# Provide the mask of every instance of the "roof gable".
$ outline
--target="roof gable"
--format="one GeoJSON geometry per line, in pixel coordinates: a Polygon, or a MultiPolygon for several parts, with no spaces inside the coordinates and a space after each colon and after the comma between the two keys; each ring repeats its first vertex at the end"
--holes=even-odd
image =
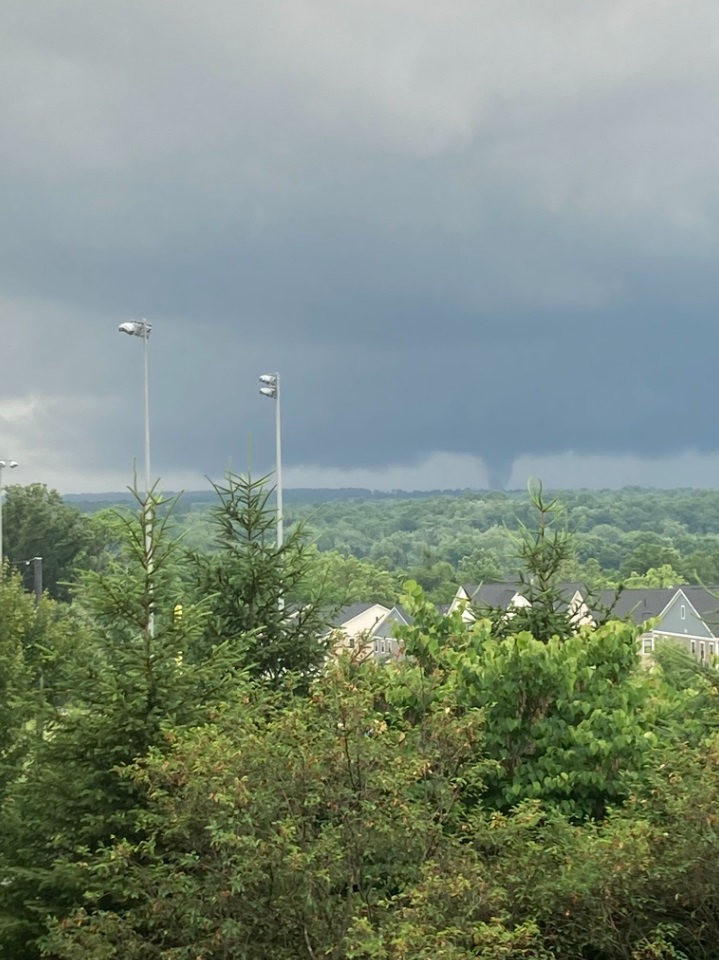
{"type": "Polygon", "coordinates": [[[715,635],[719,635],[719,597],[717,597],[718,588],[700,586],[682,585],[679,589],[687,598],[699,616],[711,629],[715,635]]]}
{"type": "Polygon", "coordinates": [[[705,620],[688,597],[683,588],[679,588],[662,613],[655,628],[657,633],[664,633],[672,635],[684,635],[710,638],[715,635],[713,629],[705,620]]]}
{"type": "Polygon", "coordinates": [[[406,612],[400,606],[394,606],[383,618],[372,631],[372,636],[382,639],[393,638],[395,625],[406,626],[413,621],[406,612]]]}
{"type": "Polygon", "coordinates": [[[602,613],[610,609],[612,619],[630,619],[637,624],[641,624],[662,614],[677,592],[677,588],[629,588],[620,592],[616,590],[603,590],[599,593],[595,607],[595,612],[602,613]]]}
{"type": "Polygon", "coordinates": [[[374,608],[376,608],[378,620],[388,614],[390,609],[379,603],[363,602],[348,605],[339,609],[332,621],[330,626],[334,629],[340,629],[349,625],[355,620],[370,612],[374,608]]]}

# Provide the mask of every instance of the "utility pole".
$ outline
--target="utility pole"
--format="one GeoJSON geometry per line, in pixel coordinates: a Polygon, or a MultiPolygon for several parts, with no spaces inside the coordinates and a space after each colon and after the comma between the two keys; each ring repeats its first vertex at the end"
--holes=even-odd
{"type": "Polygon", "coordinates": [[[26,562],[26,565],[33,564],[34,588],[35,598],[36,604],[39,604],[43,595],[43,578],[42,557],[37,556],[26,562]]]}

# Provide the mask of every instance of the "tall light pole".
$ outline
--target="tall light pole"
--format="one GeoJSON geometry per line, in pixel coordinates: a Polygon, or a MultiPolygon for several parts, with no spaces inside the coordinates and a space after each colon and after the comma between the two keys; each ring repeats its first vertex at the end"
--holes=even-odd
{"type": "MultiPolygon", "coordinates": [[[[146,319],[125,321],[119,325],[119,331],[128,335],[141,338],[144,344],[144,432],[145,502],[145,548],[148,578],[152,577],[153,569],[152,546],[152,512],[149,501],[150,497],[151,480],[150,432],[148,343],[152,326],[146,319]]],[[[148,632],[150,636],[154,636],[154,614],[151,610],[148,620],[148,632]]]]}
{"type": "Polygon", "coordinates": [[[281,412],[280,379],[279,373],[262,375],[259,379],[262,384],[260,391],[262,395],[275,400],[276,426],[276,486],[277,508],[277,545],[280,549],[283,545],[283,497],[282,474],[281,429],[281,412]]]}
{"type": "Polygon", "coordinates": [[[2,578],[3,562],[2,528],[2,511],[4,490],[3,481],[3,470],[6,468],[13,469],[18,467],[18,463],[13,460],[0,460],[0,579],[2,578]]]}
{"type": "Polygon", "coordinates": [[[120,332],[143,339],[144,343],[144,431],[145,453],[145,491],[148,495],[151,484],[150,437],[149,388],[148,341],[151,333],[152,325],[144,320],[130,320],[119,325],[120,332]]]}

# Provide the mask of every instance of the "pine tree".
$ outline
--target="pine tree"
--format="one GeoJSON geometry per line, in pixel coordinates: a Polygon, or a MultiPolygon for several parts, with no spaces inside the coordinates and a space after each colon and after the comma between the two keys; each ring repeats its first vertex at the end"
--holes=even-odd
{"type": "Polygon", "coordinates": [[[232,644],[237,664],[255,678],[276,686],[285,683],[290,674],[304,683],[317,673],[326,659],[328,626],[327,607],[320,587],[309,584],[314,568],[314,555],[302,526],[294,526],[279,547],[275,534],[276,514],[268,502],[273,492],[266,477],[258,479],[228,473],[225,484],[213,485],[220,501],[212,510],[218,551],[210,556],[194,556],[200,595],[210,598],[211,615],[206,622],[206,631],[196,655],[204,656],[218,644],[226,641],[232,644]]]}
{"type": "Polygon", "coordinates": [[[142,790],[123,775],[123,769],[154,747],[163,747],[166,729],[188,727],[207,718],[209,709],[222,698],[232,674],[221,643],[204,663],[188,663],[183,654],[203,632],[208,605],[183,602],[182,554],[168,532],[169,514],[164,501],[152,492],[147,503],[138,497],[138,513],[125,519],[125,544],[106,572],[85,574],[77,600],[90,639],[73,677],[73,693],[62,712],[34,744],[0,811],[0,957],[15,960],[37,957],[48,917],[60,918],[83,904],[85,859],[114,839],[141,839],[137,818],[147,802],[142,790]]]}
{"type": "Polygon", "coordinates": [[[537,640],[547,641],[554,636],[566,639],[577,633],[576,612],[569,607],[569,598],[561,587],[562,570],[574,556],[574,546],[572,536],[566,528],[562,511],[557,500],[545,500],[541,482],[529,484],[529,493],[537,524],[533,529],[520,522],[516,543],[520,568],[517,591],[528,603],[508,610],[479,604],[475,613],[492,621],[492,635],[499,639],[527,630],[537,640]]]}

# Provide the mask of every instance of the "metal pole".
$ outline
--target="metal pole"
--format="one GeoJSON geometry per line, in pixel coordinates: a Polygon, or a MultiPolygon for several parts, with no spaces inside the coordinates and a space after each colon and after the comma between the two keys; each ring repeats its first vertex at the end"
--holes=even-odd
{"type": "Polygon", "coordinates": [[[276,483],[277,513],[277,544],[278,548],[282,548],[284,540],[283,531],[283,495],[282,472],[281,427],[280,375],[276,372],[275,376],[276,380],[276,483]]]}
{"type": "Polygon", "coordinates": [[[42,557],[34,557],[32,558],[34,577],[34,588],[36,603],[38,604],[41,602],[43,593],[43,582],[42,557]]]}
{"type": "Polygon", "coordinates": [[[154,611],[152,607],[152,577],[154,570],[154,563],[152,553],[153,516],[150,501],[151,473],[150,428],[149,395],[149,372],[148,351],[149,331],[147,321],[143,319],[144,361],[144,430],[145,452],[145,515],[144,519],[145,529],[145,547],[148,579],[150,583],[150,599],[151,607],[148,619],[148,632],[150,637],[154,637],[154,611]]]}
{"type": "MultiPolygon", "coordinates": [[[[281,428],[281,402],[280,375],[276,372],[275,377],[276,425],[276,494],[277,516],[277,544],[278,550],[282,548],[284,543],[283,524],[283,494],[282,471],[281,428]]],[[[283,612],[285,605],[284,595],[279,597],[279,609],[283,612]]]]}
{"type": "Polygon", "coordinates": [[[149,349],[148,342],[151,326],[145,318],[141,320],[132,320],[124,322],[119,325],[120,332],[136,337],[141,337],[144,341],[143,353],[144,357],[144,406],[145,490],[142,512],[144,535],[145,562],[148,592],[150,597],[147,626],[147,631],[150,637],[154,636],[154,618],[152,580],[154,569],[153,548],[153,504],[151,500],[150,420],[149,403],[149,349]]]}
{"type": "MultiPolygon", "coordinates": [[[[37,607],[41,604],[43,589],[42,556],[36,556],[30,561],[33,565],[35,602],[37,607]]],[[[38,672],[38,684],[40,692],[44,697],[44,676],[43,661],[41,657],[39,661],[38,672]]],[[[44,735],[44,725],[42,717],[42,711],[38,716],[38,730],[41,740],[44,735]]]]}
{"type": "Polygon", "coordinates": [[[144,335],[143,333],[144,347],[144,421],[145,443],[145,491],[148,495],[150,488],[151,467],[150,456],[150,427],[149,404],[149,378],[148,347],[149,333],[147,321],[143,319],[144,335]]]}

